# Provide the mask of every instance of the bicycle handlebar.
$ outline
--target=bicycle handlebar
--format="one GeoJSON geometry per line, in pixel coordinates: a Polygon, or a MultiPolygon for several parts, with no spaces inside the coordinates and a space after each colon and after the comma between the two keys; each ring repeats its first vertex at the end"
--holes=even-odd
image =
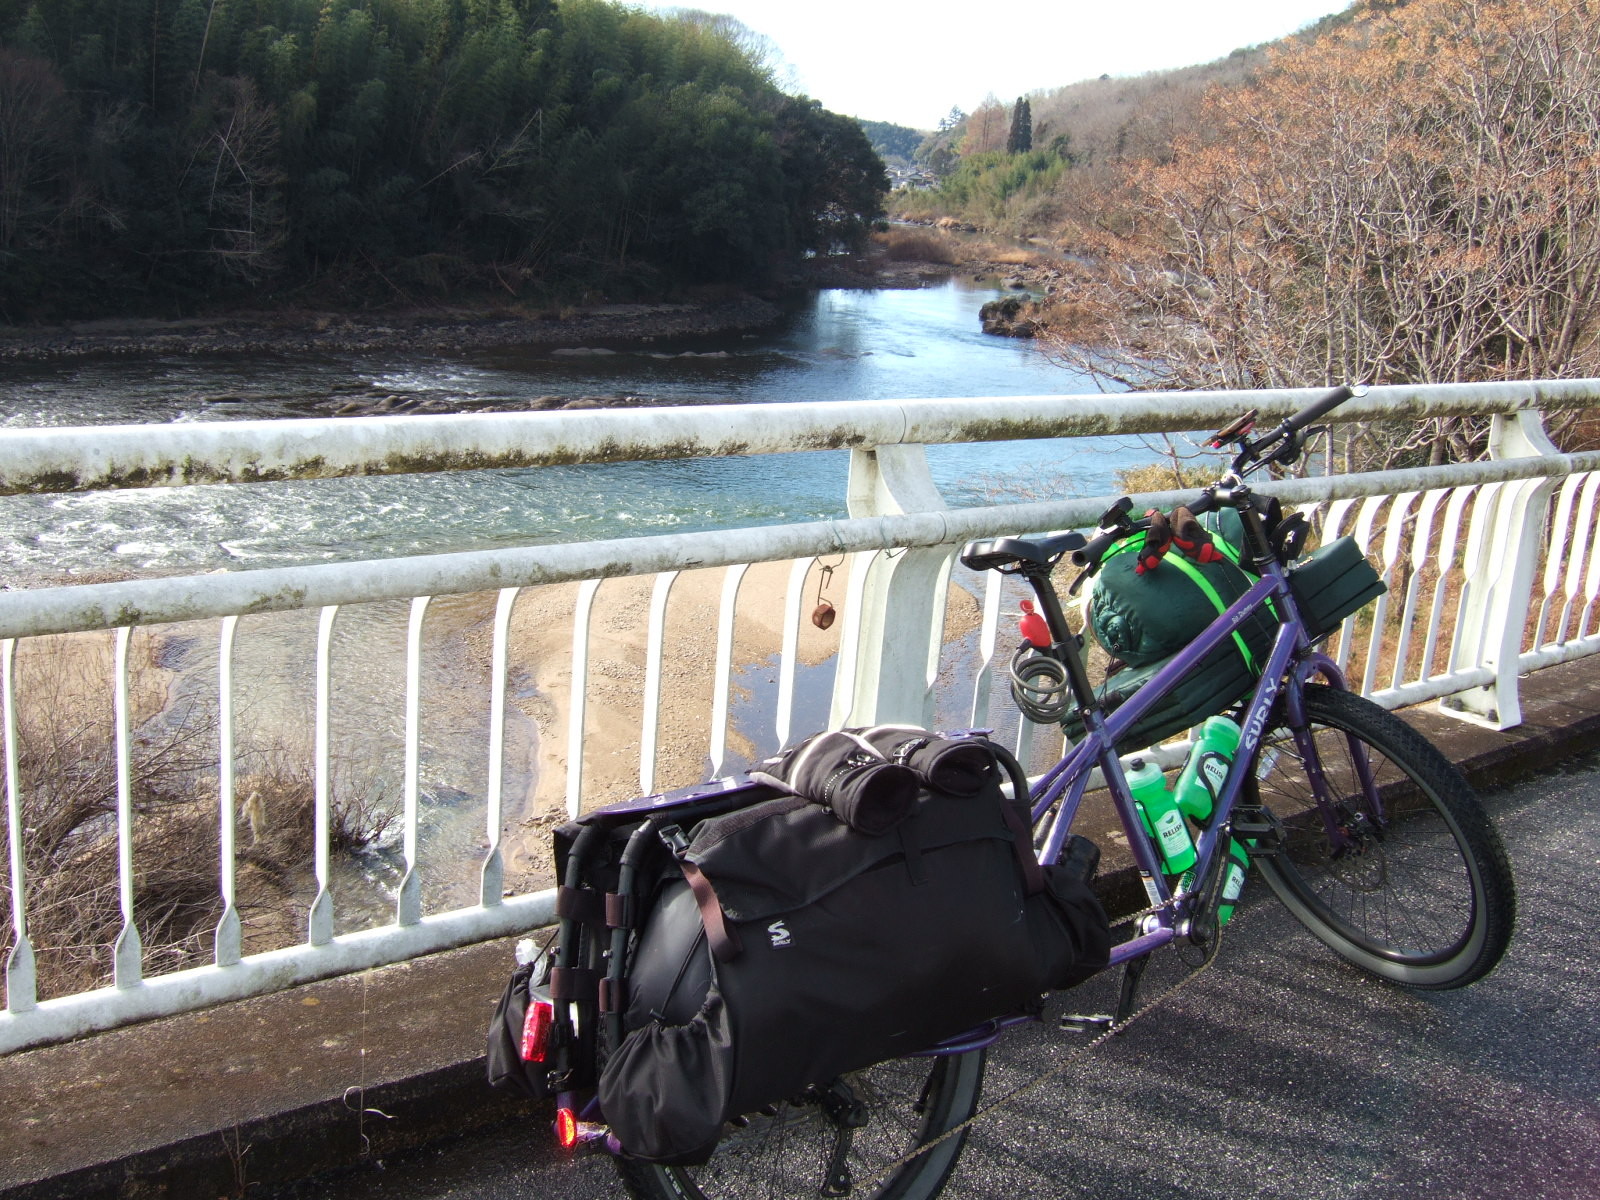
{"type": "Polygon", "coordinates": [[[1318,400],[1285,420],[1280,428],[1286,432],[1295,432],[1304,428],[1355,395],[1355,390],[1348,385],[1341,385],[1318,400]]]}
{"type": "MultiPolygon", "coordinates": [[[[1290,416],[1269,433],[1254,441],[1244,440],[1252,424],[1253,413],[1232,423],[1221,433],[1214,435],[1213,441],[1238,439],[1242,449],[1232,465],[1233,474],[1242,476],[1270,462],[1291,462],[1298,458],[1302,440],[1297,436],[1314,422],[1356,394],[1352,386],[1340,385],[1290,416]]],[[[1112,545],[1134,532],[1150,528],[1148,520],[1134,521],[1116,520],[1110,528],[1103,527],[1080,548],[1070,553],[1073,564],[1090,572],[1097,569],[1104,554],[1112,545]]],[[[1196,517],[1219,507],[1214,484],[1186,505],[1196,517]]],[[[1108,518],[1118,507],[1125,513],[1132,509],[1131,499],[1124,497],[1107,513],[1108,518]]]]}

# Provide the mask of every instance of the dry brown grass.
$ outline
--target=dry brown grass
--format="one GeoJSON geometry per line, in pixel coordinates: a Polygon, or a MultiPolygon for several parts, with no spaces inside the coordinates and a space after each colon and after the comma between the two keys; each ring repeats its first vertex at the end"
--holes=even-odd
{"type": "MultiPolygon", "coordinates": [[[[21,818],[28,935],[35,952],[40,998],[69,994],[111,982],[113,947],[123,928],[118,823],[118,786],[113,717],[105,684],[106,638],[38,639],[32,655],[18,655],[18,804],[21,818]]],[[[168,713],[164,689],[134,685],[130,779],[133,909],[147,975],[210,962],[215,928],[221,914],[216,715],[200,709],[168,713]]],[[[290,928],[313,856],[314,792],[310,775],[279,756],[240,778],[237,899],[250,949],[264,949],[304,934],[290,928]]],[[[332,815],[332,850],[350,850],[381,836],[391,817],[359,789],[336,791],[332,815]]],[[[0,958],[9,953],[14,937],[9,856],[0,856],[0,958]]],[[[139,679],[152,676],[153,639],[135,643],[139,679]]]]}
{"type": "Polygon", "coordinates": [[[933,230],[896,228],[872,234],[872,240],[890,261],[905,262],[927,262],[953,265],[959,261],[957,249],[950,239],[933,230]]]}

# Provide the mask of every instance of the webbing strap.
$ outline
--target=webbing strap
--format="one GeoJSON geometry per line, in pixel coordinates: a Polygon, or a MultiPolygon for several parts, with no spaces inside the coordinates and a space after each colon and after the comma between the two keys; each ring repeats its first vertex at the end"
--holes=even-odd
{"type": "MultiPolygon", "coordinates": [[[[1226,611],[1228,605],[1205,576],[1180,553],[1164,555],[1163,563],[1174,565],[1189,578],[1210,602],[1219,616],[1226,611]]],[[[1258,674],[1260,669],[1255,657],[1241,633],[1234,631],[1232,637],[1248,669],[1253,674],[1258,674]]],[[[1131,536],[1112,548],[1111,555],[1137,550],[1142,545],[1144,536],[1142,532],[1131,536]]],[[[1213,545],[1221,544],[1224,553],[1235,566],[1239,566],[1238,553],[1224,538],[1213,537],[1213,545]]],[[[1245,572],[1250,579],[1255,577],[1245,572]]]]}
{"type": "Polygon", "coordinates": [[[729,962],[742,952],[742,944],[736,931],[727,924],[721,905],[711,882],[695,863],[679,858],[679,865],[696,901],[710,947],[718,961],[729,962]]]}

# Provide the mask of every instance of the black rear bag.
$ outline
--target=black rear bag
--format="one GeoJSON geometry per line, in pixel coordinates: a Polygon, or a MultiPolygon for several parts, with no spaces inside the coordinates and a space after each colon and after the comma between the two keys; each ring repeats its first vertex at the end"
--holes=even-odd
{"type": "MultiPolygon", "coordinates": [[[[604,1119],[629,1155],[650,1161],[685,1164],[709,1158],[726,1120],[795,1097],[848,1071],[929,1048],[1006,1015],[1036,1011],[1046,990],[1077,984],[1106,964],[1110,935],[1103,910],[1086,884],[1033,859],[1025,807],[1003,798],[996,769],[966,795],[920,786],[907,816],[881,835],[859,833],[814,798],[756,790],[757,803],[700,821],[692,830],[662,829],[675,846],[638,923],[622,987],[613,985],[611,1030],[621,1038],[597,1077],[604,1119]]],[[[1014,760],[983,738],[969,737],[970,743],[1002,758],[1020,780],[1014,760]]]]}

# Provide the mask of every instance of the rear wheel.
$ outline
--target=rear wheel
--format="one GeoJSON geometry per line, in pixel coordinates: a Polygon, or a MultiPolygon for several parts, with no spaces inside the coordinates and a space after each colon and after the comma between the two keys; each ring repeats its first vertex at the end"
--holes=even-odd
{"type": "Polygon", "coordinates": [[[1503,844],[1477,797],[1458,770],[1432,744],[1394,715],[1360,696],[1308,684],[1304,695],[1309,728],[1298,733],[1282,725],[1269,731],[1257,755],[1253,784],[1261,804],[1282,823],[1286,834],[1277,852],[1252,856],[1268,884],[1299,921],[1339,955],[1380,977],[1423,990],[1460,987],[1484,976],[1498,963],[1508,944],[1514,920],[1515,886],[1503,844]],[[1319,766],[1328,787],[1319,805],[1307,759],[1319,766]]]}
{"type": "Polygon", "coordinates": [[[711,1161],[699,1167],[663,1167],[620,1159],[614,1160],[632,1194],[644,1200],[726,1200],[744,1197],[852,1196],[877,1200],[929,1200],[938,1194],[959,1159],[965,1136],[964,1128],[897,1169],[891,1165],[967,1120],[977,1108],[986,1052],[978,1050],[952,1056],[893,1060],[841,1078],[830,1089],[821,1089],[728,1126],[711,1161]]]}

